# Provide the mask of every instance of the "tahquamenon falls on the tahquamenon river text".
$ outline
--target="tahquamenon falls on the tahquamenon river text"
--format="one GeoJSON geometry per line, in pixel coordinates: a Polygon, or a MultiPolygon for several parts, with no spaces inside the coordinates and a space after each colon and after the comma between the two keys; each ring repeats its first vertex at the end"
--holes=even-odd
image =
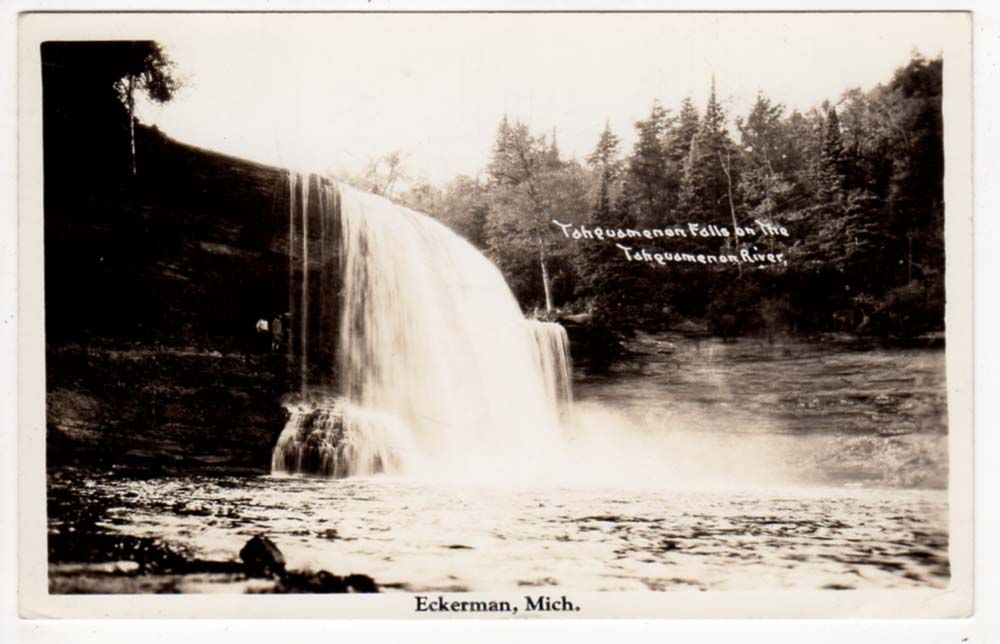
{"type": "MultiPolygon", "coordinates": [[[[697,368],[699,386],[715,388],[710,405],[691,406],[692,391],[674,397],[670,385],[656,390],[648,405],[621,410],[612,395],[574,401],[570,345],[565,329],[557,323],[526,319],[497,267],[472,245],[433,218],[318,175],[289,173],[289,310],[287,352],[297,389],[284,401],[289,417],[272,454],[272,473],[339,478],[360,477],[527,486],[654,487],[699,489],[797,484],[830,447],[822,437],[783,430],[779,414],[743,413],[738,395],[725,402],[732,378],[712,355],[711,365],[679,365],[679,369],[697,368]]],[[[870,444],[843,446],[839,437],[834,452],[852,454],[867,449],[888,468],[896,467],[899,455],[870,444]]],[[[917,445],[918,459],[943,446],[943,435],[917,445]]]]}

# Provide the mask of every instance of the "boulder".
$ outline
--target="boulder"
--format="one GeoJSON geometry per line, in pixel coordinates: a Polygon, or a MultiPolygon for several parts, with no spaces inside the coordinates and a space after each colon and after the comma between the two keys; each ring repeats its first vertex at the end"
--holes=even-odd
{"type": "Polygon", "coordinates": [[[379,593],[379,588],[376,582],[369,576],[362,574],[353,574],[343,577],[331,573],[325,570],[321,570],[317,572],[305,571],[289,571],[283,576],[274,589],[274,593],[379,593]]]}
{"type": "Polygon", "coordinates": [[[239,555],[244,565],[244,572],[249,577],[282,577],[285,573],[285,558],[279,549],[268,537],[261,535],[256,535],[249,540],[240,551],[239,555]]]}
{"type": "Polygon", "coordinates": [[[380,592],[378,585],[372,578],[367,575],[354,573],[347,576],[344,580],[349,592],[358,593],[376,593],[380,592]]]}
{"type": "Polygon", "coordinates": [[[274,593],[347,593],[347,588],[344,578],[322,570],[317,572],[305,571],[291,571],[285,574],[275,588],[274,593]]]}

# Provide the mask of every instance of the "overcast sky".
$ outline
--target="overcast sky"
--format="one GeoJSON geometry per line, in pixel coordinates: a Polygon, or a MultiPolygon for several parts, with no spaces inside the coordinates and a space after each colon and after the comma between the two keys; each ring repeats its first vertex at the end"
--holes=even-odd
{"type": "Polygon", "coordinates": [[[634,140],[633,122],[647,114],[654,97],[673,109],[688,95],[703,109],[712,73],[731,113],[746,114],[758,90],[791,108],[807,109],[852,87],[868,88],[889,79],[894,69],[906,63],[913,49],[932,57],[948,49],[940,15],[765,14],[761,15],[599,14],[388,15],[379,14],[146,16],[146,27],[135,34],[162,41],[188,84],[176,99],[162,107],[143,105],[141,117],[180,141],[275,165],[310,170],[345,168],[357,172],[368,158],[400,149],[412,174],[440,183],[460,173],[474,174],[486,164],[497,124],[504,113],[528,123],[536,133],[556,127],[563,155],[583,158],[592,148],[607,118],[628,149],[634,140]]]}

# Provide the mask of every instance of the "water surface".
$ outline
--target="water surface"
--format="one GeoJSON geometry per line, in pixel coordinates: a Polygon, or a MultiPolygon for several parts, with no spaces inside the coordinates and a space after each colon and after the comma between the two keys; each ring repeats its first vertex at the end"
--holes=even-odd
{"type": "MultiPolygon", "coordinates": [[[[547,587],[578,590],[866,589],[947,585],[948,578],[947,461],[943,352],[939,350],[853,349],[801,342],[695,341],[669,336],[642,336],[632,344],[638,358],[607,377],[578,378],[569,450],[552,478],[541,483],[455,482],[378,477],[334,481],[295,477],[167,477],[138,480],[98,472],[53,476],[52,486],[102,510],[96,527],[114,533],[154,537],[183,546],[204,559],[231,560],[250,536],[266,532],[283,551],[291,567],[370,574],[387,590],[492,591],[547,587]]],[[[189,580],[180,589],[187,591],[240,591],[243,586],[189,580]]],[[[68,529],[58,511],[49,518],[51,531],[68,529]]]]}

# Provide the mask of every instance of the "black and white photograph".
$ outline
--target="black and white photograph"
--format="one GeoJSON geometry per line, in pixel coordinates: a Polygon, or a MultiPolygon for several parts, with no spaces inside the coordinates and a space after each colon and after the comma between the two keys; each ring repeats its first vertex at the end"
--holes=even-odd
{"type": "Polygon", "coordinates": [[[329,597],[328,617],[350,609],[403,618],[711,616],[712,601],[757,596],[729,614],[751,617],[960,617],[971,612],[972,490],[970,21],[964,13],[342,13],[38,14],[21,16],[21,95],[22,134],[22,214],[37,231],[37,423],[22,422],[22,469],[41,483],[20,528],[38,552],[19,573],[41,594],[34,608],[44,616],[103,614],[96,606],[145,606],[162,594],[252,596],[265,613],[269,595],[329,597]]]}

